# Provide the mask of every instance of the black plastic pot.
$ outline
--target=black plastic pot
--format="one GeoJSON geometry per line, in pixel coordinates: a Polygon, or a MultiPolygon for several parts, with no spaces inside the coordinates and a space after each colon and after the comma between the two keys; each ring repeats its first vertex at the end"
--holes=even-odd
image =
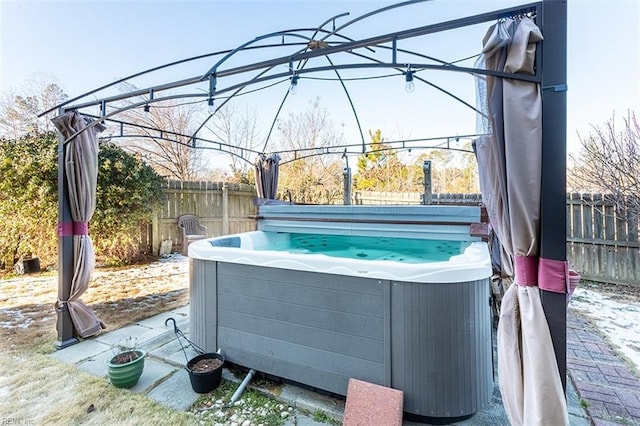
{"type": "Polygon", "coordinates": [[[33,257],[35,258],[22,259],[15,263],[14,268],[15,272],[20,275],[32,273],[40,272],[41,268],[40,267],[40,261],[38,257],[33,257]]]}
{"type": "Polygon", "coordinates": [[[224,361],[225,361],[223,356],[217,353],[204,353],[193,358],[188,362],[186,367],[187,369],[193,390],[197,393],[207,393],[217,388],[221,382],[221,378],[224,361]],[[222,364],[217,368],[208,372],[196,372],[192,371],[192,366],[204,359],[218,359],[222,361],[222,364]]]}

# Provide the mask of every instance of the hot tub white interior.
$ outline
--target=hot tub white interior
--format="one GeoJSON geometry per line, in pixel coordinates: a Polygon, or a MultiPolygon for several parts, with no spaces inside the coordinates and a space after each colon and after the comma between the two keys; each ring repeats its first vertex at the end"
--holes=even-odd
{"type": "Polygon", "coordinates": [[[400,280],[414,282],[458,282],[486,278],[492,274],[487,244],[483,242],[472,242],[458,241],[460,254],[450,256],[446,261],[432,261],[421,263],[408,263],[383,260],[364,260],[297,251],[276,251],[268,248],[283,245],[281,240],[288,240],[292,234],[286,233],[255,231],[246,233],[193,242],[189,248],[189,257],[196,259],[217,261],[286,269],[371,278],[400,280]]]}

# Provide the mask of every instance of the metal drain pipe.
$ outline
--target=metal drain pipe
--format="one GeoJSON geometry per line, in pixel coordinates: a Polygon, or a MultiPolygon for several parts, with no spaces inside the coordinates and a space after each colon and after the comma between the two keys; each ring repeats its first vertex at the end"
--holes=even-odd
{"type": "Polygon", "coordinates": [[[231,405],[237,401],[239,399],[247,385],[255,374],[255,370],[254,369],[250,369],[247,375],[241,383],[231,398],[229,405],[231,405]]]}

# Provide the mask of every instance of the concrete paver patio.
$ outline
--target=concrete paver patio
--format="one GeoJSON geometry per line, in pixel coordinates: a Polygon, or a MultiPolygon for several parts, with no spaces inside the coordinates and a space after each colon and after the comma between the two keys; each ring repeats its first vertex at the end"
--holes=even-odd
{"type": "MultiPolygon", "coordinates": [[[[579,317],[569,310],[568,323],[568,373],[567,394],[571,425],[585,425],[640,424],[640,382],[620,358],[613,353],[604,340],[579,317]]],[[[106,361],[112,354],[112,346],[131,336],[138,337],[138,346],[148,352],[143,375],[133,391],[143,393],[162,404],[177,410],[186,410],[201,396],[193,391],[185,368],[186,360],[172,327],[163,325],[168,317],[175,318],[180,329],[188,336],[189,324],[189,307],[185,306],[144,320],[53,353],[52,357],[77,366],[81,370],[106,379],[106,361]]],[[[340,420],[344,412],[344,399],[331,398],[290,384],[283,384],[280,394],[272,396],[293,406],[311,411],[322,410],[340,420]]],[[[477,413],[471,418],[455,424],[466,425],[508,425],[496,379],[493,399],[490,407],[477,413]]],[[[296,424],[314,425],[319,423],[303,416],[295,420],[296,424]]],[[[223,377],[237,381],[235,377],[225,369],[223,377]]],[[[197,353],[191,348],[186,348],[188,359],[197,353]]],[[[404,425],[415,425],[420,424],[404,420],[404,425]]]]}

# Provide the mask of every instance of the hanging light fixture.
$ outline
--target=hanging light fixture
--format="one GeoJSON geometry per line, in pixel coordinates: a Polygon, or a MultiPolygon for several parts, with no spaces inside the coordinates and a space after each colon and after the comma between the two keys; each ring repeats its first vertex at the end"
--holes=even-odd
{"type": "MultiPolygon", "coordinates": [[[[100,104],[100,117],[104,117],[106,114],[106,101],[102,100],[100,104]]],[[[105,124],[104,120],[100,122],[102,123],[100,124],[105,124]]]]}
{"type": "Polygon", "coordinates": [[[408,66],[406,71],[404,72],[405,78],[405,90],[408,94],[409,93],[413,92],[415,89],[415,84],[413,81],[413,75],[414,71],[413,70],[412,71],[410,66],[408,66]]]}
{"type": "Polygon", "coordinates": [[[209,90],[209,95],[207,105],[208,105],[207,109],[210,114],[213,114],[215,111],[214,100],[215,100],[214,96],[216,92],[216,88],[217,78],[215,74],[211,74],[209,81],[210,85],[209,90]]]}
{"type": "MultiPolygon", "coordinates": [[[[148,117],[150,111],[150,107],[148,103],[143,107],[143,109],[145,118],[148,117]]],[[[149,92],[149,101],[152,101],[154,98],[154,89],[150,89],[149,92]]]]}
{"type": "Polygon", "coordinates": [[[293,75],[289,78],[291,79],[291,83],[289,88],[289,92],[291,95],[295,95],[297,93],[298,87],[298,78],[299,78],[297,74],[293,73],[293,75]]]}

